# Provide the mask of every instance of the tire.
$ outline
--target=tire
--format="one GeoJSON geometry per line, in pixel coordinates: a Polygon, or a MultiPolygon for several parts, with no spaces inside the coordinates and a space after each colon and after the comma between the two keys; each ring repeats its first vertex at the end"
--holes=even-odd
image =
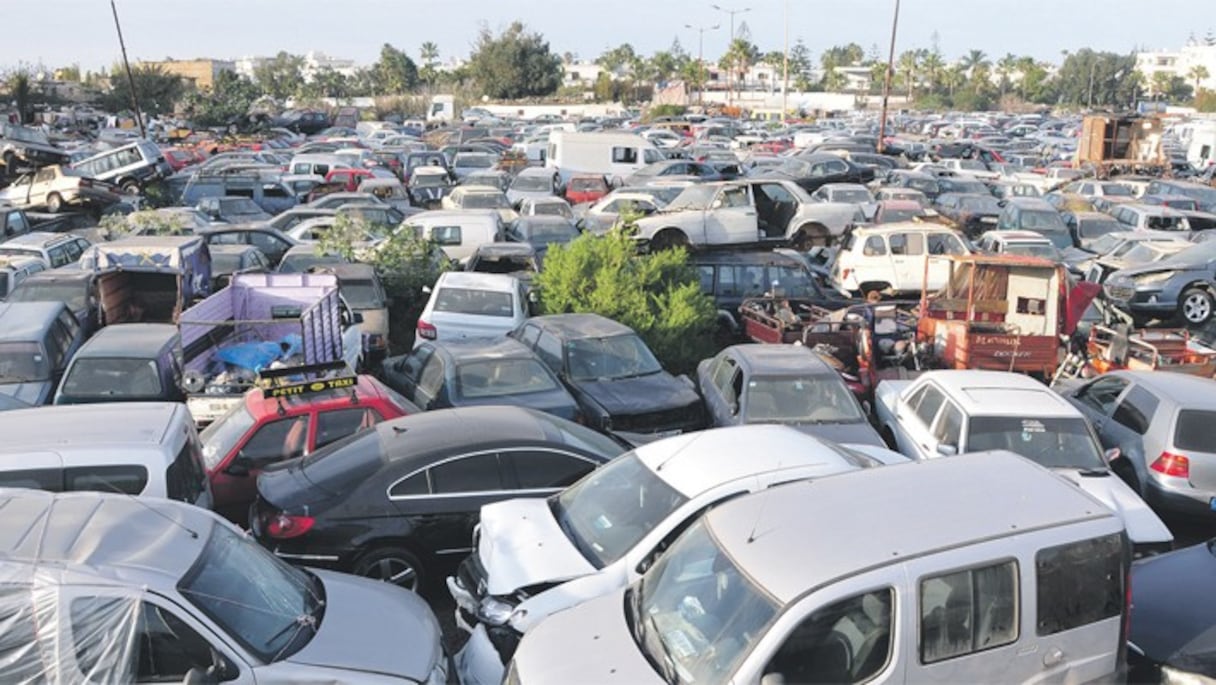
{"type": "Polygon", "coordinates": [[[57,193],[50,193],[47,197],[46,203],[48,212],[53,214],[61,211],[63,204],[62,197],[57,193]]]}
{"type": "Polygon", "coordinates": [[[658,251],[676,248],[677,247],[689,247],[689,243],[686,235],[678,229],[672,228],[666,228],[659,231],[650,242],[650,247],[652,251],[658,251]]]}
{"type": "Polygon", "coordinates": [[[6,175],[11,176],[15,176],[15,155],[12,151],[8,151],[3,154],[3,160],[6,175]]]}
{"type": "Polygon", "coordinates": [[[124,192],[130,195],[135,195],[140,192],[141,188],[138,182],[132,179],[128,179],[121,182],[121,187],[124,192]]]}
{"type": "Polygon", "coordinates": [[[378,547],[368,552],[357,561],[353,569],[354,574],[376,580],[388,582],[411,591],[416,591],[424,585],[425,577],[422,565],[418,558],[409,550],[399,547],[378,547]]]}
{"type": "Polygon", "coordinates": [[[820,246],[827,247],[831,245],[832,239],[830,233],[827,228],[820,224],[807,224],[800,227],[790,241],[790,246],[797,251],[805,252],[814,247],[820,246]]]}
{"type": "Polygon", "coordinates": [[[1178,310],[1179,316],[1184,323],[1190,326],[1201,326],[1209,320],[1216,309],[1216,300],[1208,290],[1200,287],[1193,287],[1184,291],[1180,298],[1178,310]]]}

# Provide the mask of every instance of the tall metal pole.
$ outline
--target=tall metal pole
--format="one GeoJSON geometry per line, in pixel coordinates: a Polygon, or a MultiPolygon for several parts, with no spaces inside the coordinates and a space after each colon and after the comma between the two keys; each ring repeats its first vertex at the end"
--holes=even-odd
{"type": "MultiPolygon", "coordinates": [[[[713,3],[710,7],[730,15],[730,35],[728,41],[728,53],[732,46],[735,39],[735,26],[734,19],[736,14],[749,12],[751,8],[733,9],[728,9],[713,3]]],[[[728,105],[733,104],[733,87],[734,81],[733,74],[734,60],[731,60],[731,73],[728,82],[728,105]]]]}
{"type": "Polygon", "coordinates": [[[1092,62],[1088,86],[1087,109],[1092,110],[1093,104],[1093,96],[1094,82],[1097,62],[1096,59],[1092,62]]]}
{"type": "Polygon", "coordinates": [[[784,125],[787,115],[788,109],[787,105],[788,101],[789,77],[789,0],[786,0],[784,6],[784,42],[783,65],[782,109],[781,110],[781,123],[784,125]]]}
{"type": "Polygon", "coordinates": [[[132,104],[135,113],[136,121],[140,131],[141,138],[146,138],[146,131],[139,103],[132,71],[129,63],[124,40],[115,4],[115,0],[110,0],[114,20],[119,41],[125,70],[127,76],[132,104]]]}
{"type": "Polygon", "coordinates": [[[900,3],[900,0],[895,0],[895,7],[891,35],[889,55],[884,81],[881,115],[879,133],[877,144],[877,153],[883,154],[889,95],[892,78],[900,3]]]}
{"type": "Polygon", "coordinates": [[[715,25],[711,27],[695,27],[690,24],[686,24],[686,28],[698,31],[698,77],[700,82],[698,92],[698,105],[703,105],[703,100],[705,73],[703,58],[703,39],[704,33],[708,30],[717,30],[721,25],[715,25]]]}

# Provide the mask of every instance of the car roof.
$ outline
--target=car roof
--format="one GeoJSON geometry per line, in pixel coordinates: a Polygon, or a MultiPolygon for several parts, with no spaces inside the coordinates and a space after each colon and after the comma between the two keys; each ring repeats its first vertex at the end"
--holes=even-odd
{"type": "Polygon", "coordinates": [[[77,265],[68,265],[32,273],[17,287],[30,282],[47,282],[51,283],[70,282],[78,282],[82,284],[89,284],[95,276],[91,270],[82,269],[77,265]]]}
{"type": "Polygon", "coordinates": [[[503,337],[494,339],[463,339],[431,341],[424,344],[452,361],[458,366],[464,363],[472,363],[500,359],[535,359],[534,354],[526,345],[512,338],[503,337]]]}
{"type": "Polygon", "coordinates": [[[73,234],[35,231],[11,238],[0,244],[0,246],[9,247],[31,247],[42,248],[55,244],[68,241],[78,237],[73,234]]]}
{"type": "MultiPolygon", "coordinates": [[[[386,461],[409,460],[448,451],[475,448],[482,445],[495,448],[514,442],[536,442],[553,443],[555,434],[548,422],[559,420],[539,411],[517,406],[499,405],[487,405],[431,410],[379,423],[373,429],[379,434],[386,461]]],[[[565,442],[566,447],[582,448],[578,442],[565,442]]]]}
{"type": "Polygon", "coordinates": [[[475,253],[478,257],[497,256],[536,256],[536,247],[530,243],[521,242],[503,243],[484,243],[480,245],[475,249],[475,253]]]}
{"type": "Polygon", "coordinates": [[[986,233],[985,236],[991,236],[994,241],[1007,243],[1014,242],[1020,242],[1024,243],[1031,242],[1038,244],[1051,244],[1051,241],[1040,233],[1026,230],[994,230],[986,233]]]}
{"type": "Polygon", "coordinates": [[[1014,207],[1022,209],[1039,210],[1055,212],[1058,210],[1044,199],[1036,197],[1014,197],[1009,199],[1005,202],[1007,207],[1014,207]]]}
{"type": "Polygon", "coordinates": [[[352,400],[352,393],[361,402],[374,401],[385,397],[384,386],[372,376],[359,374],[354,386],[326,390],[281,398],[266,398],[260,388],[254,388],[245,392],[245,406],[255,418],[278,415],[281,411],[289,415],[311,411],[328,411],[336,409],[349,409],[360,405],[352,400]]]}
{"type": "Polygon", "coordinates": [[[479,290],[506,292],[513,292],[518,288],[519,278],[506,274],[497,274],[476,272],[448,271],[441,274],[435,286],[435,291],[442,287],[468,288],[479,290]]]}
{"type": "Polygon", "coordinates": [[[1023,458],[1008,452],[987,452],[860,470],[825,478],[790,483],[729,501],[710,510],[704,520],[718,543],[746,575],[784,606],[813,590],[862,571],[973,544],[1086,521],[1109,521],[1111,534],[1123,528],[1115,513],[1068,481],[1023,458]]]}
{"type": "Polygon", "coordinates": [[[632,329],[612,319],[594,313],[569,313],[563,314],[546,315],[528,318],[528,322],[536,325],[566,340],[614,336],[635,333],[632,329]]]}
{"type": "Polygon", "coordinates": [[[119,403],[98,403],[46,406],[0,412],[0,434],[4,434],[4,441],[0,445],[0,453],[37,450],[53,450],[58,446],[82,446],[93,447],[104,445],[160,444],[171,427],[175,414],[184,409],[180,403],[166,402],[123,402],[119,403]]]}
{"type": "Polygon", "coordinates": [[[1216,381],[1202,376],[1166,371],[1116,371],[1116,375],[1133,379],[1136,383],[1153,389],[1158,395],[1170,399],[1188,409],[1205,409],[1216,408],[1216,381]]]}
{"type": "Polygon", "coordinates": [[[105,326],[82,346],[73,359],[88,357],[138,358],[157,353],[175,340],[178,335],[177,325],[157,323],[124,323],[105,326]]]}
{"type": "Polygon", "coordinates": [[[119,584],[144,585],[155,576],[165,577],[174,585],[193,564],[208,541],[215,526],[224,524],[211,512],[184,503],[163,499],[94,492],[52,493],[38,490],[4,489],[0,491],[0,508],[4,513],[5,526],[0,527],[0,559],[40,567],[63,569],[66,573],[39,574],[41,578],[57,583],[106,580],[119,584]]]}
{"type": "Polygon", "coordinates": [[[797,470],[803,472],[796,477],[827,475],[866,467],[870,465],[843,451],[835,445],[788,426],[759,424],[706,430],[673,437],[642,445],[635,450],[636,457],[655,474],[686,497],[692,498],[719,485],[753,475],[784,470],[797,470]]]}
{"type": "Polygon", "coordinates": [[[696,265],[723,264],[744,264],[748,265],[765,264],[773,264],[805,268],[805,263],[793,255],[771,250],[765,251],[745,251],[725,249],[710,249],[692,251],[688,256],[689,263],[696,265]]]}
{"type": "Polygon", "coordinates": [[[1023,416],[1031,413],[1036,417],[1082,417],[1077,409],[1052,390],[1029,376],[1000,371],[968,370],[940,370],[923,373],[921,378],[932,381],[959,405],[967,416],[1023,416]]]}
{"type": "Polygon", "coordinates": [[[809,376],[813,375],[836,376],[834,370],[818,355],[809,348],[801,345],[772,345],[739,344],[727,348],[726,352],[739,361],[739,365],[749,371],[751,376],[788,375],[809,376]]]}
{"type": "Polygon", "coordinates": [[[50,325],[65,308],[65,304],[61,302],[0,302],[0,341],[9,342],[41,342],[50,325]]]}
{"type": "Polygon", "coordinates": [[[853,233],[867,235],[914,231],[921,232],[934,232],[958,234],[956,230],[944,225],[931,222],[915,221],[903,221],[871,226],[858,226],[853,233]]]}

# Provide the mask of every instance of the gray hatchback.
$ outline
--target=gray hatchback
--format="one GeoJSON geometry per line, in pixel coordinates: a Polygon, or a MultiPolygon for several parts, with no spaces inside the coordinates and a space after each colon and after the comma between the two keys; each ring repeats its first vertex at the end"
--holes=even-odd
{"type": "Polygon", "coordinates": [[[1118,448],[1119,455],[1111,467],[1160,514],[1211,515],[1210,501],[1216,496],[1216,381],[1206,378],[1162,371],[1116,371],[1062,391],[1063,395],[1082,411],[1093,425],[1105,449],[1118,448]]]}
{"type": "Polygon", "coordinates": [[[1115,305],[1131,314],[1138,324],[1154,318],[1168,319],[1176,315],[1188,325],[1198,326],[1208,322],[1216,308],[1216,242],[1206,242],[1184,250],[1169,258],[1140,266],[1119,270],[1109,275],[1104,284],[1106,298],[1115,305]]]}

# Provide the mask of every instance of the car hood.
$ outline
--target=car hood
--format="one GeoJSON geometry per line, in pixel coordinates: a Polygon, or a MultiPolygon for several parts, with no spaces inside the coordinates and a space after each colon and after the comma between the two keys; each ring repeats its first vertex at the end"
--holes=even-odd
{"type": "Polygon", "coordinates": [[[592,573],[596,570],[577,550],[563,532],[550,511],[547,499],[521,498],[483,506],[481,512],[478,554],[486,575],[486,593],[493,595],[507,595],[518,589],[542,583],[560,582],[592,573]]]}
{"type": "Polygon", "coordinates": [[[628,415],[689,405],[700,401],[694,390],[677,380],[666,371],[643,376],[613,380],[581,380],[572,382],[612,415],[628,415]]]}
{"type": "Polygon", "coordinates": [[[852,443],[877,446],[885,446],[885,444],[873,427],[866,420],[854,423],[818,423],[788,424],[793,428],[817,438],[825,439],[837,443],[852,443]]]}
{"type": "Polygon", "coordinates": [[[1152,263],[1129,267],[1118,271],[1111,275],[1108,280],[1133,277],[1143,274],[1167,271],[1198,270],[1204,268],[1205,264],[1187,259],[1181,259],[1180,255],[1186,252],[1152,263]]]}
{"type": "Polygon", "coordinates": [[[1185,670],[1210,674],[1216,671],[1216,628],[1212,621],[1213,605],[1210,598],[1216,595],[1216,559],[1207,542],[1170,553],[1142,560],[1133,564],[1131,578],[1132,600],[1131,625],[1129,641],[1153,661],[1166,663],[1185,670]]]}
{"type": "Polygon", "coordinates": [[[51,381],[36,381],[21,383],[6,383],[0,384],[0,393],[14,398],[32,406],[37,406],[43,404],[50,393],[52,386],[51,381]]]}
{"type": "Polygon", "coordinates": [[[390,584],[339,573],[314,570],[324,585],[326,597],[325,611],[318,632],[303,649],[287,659],[293,663],[321,667],[405,677],[417,682],[426,682],[441,656],[439,624],[427,604],[415,594],[390,584]]]}
{"type": "Polygon", "coordinates": [[[637,685],[662,682],[660,677],[649,664],[630,635],[625,618],[624,589],[589,601],[568,610],[555,613],[527,632],[514,657],[515,666],[522,682],[546,684],[551,683],[587,683],[637,685]]]}
{"type": "Polygon", "coordinates": [[[1120,516],[1124,523],[1130,540],[1135,544],[1167,542],[1173,539],[1171,532],[1160,519],[1136,493],[1129,488],[1124,481],[1110,472],[1099,476],[1081,475],[1081,470],[1068,468],[1056,468],[1055,471],[1100,501],[1120,516]]]}

